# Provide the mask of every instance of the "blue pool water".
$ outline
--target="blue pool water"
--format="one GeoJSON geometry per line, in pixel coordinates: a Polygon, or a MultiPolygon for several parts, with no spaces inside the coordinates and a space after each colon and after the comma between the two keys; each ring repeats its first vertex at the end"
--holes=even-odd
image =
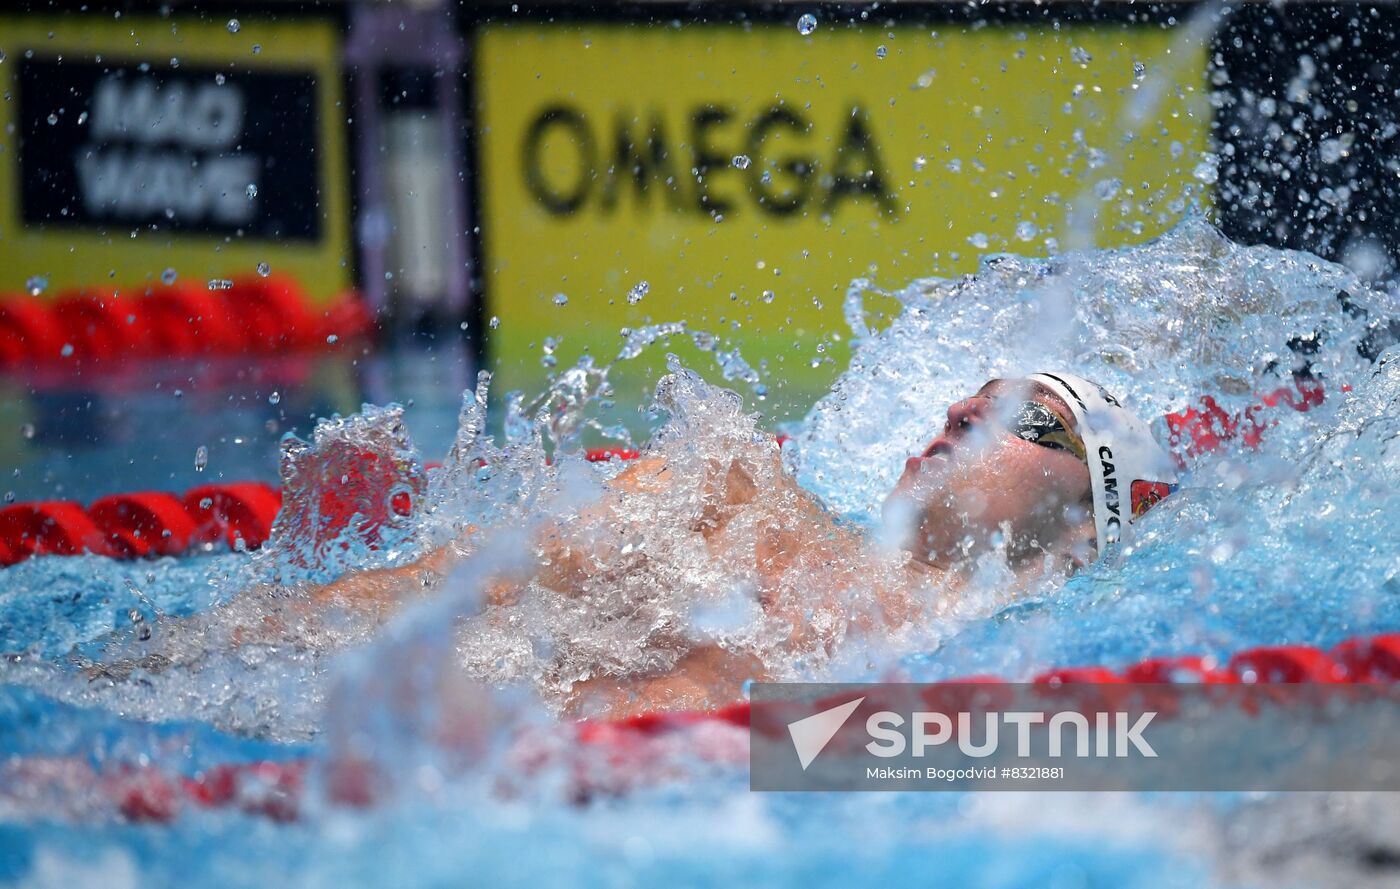
{"type": "MultiPolygon", "coordinates": [[[[561,375],[550,400],[573,408],[487,420],[469,392],[458,429],[458,397],[472,370],[463,360],[399,356],[321,371],[295,389],[246,384],[197,389],[200,407],[125,401],[95,447],[44,436],[14,483],[23,498],[53,493],[85,499],[111,490],[192,485],[209,476],[276,478],[277,438],[291,430],[310,438],[309,414],[412,398],[399,435],[391,411],[321,428],[303,460],[330,460],[343,443],[374,441],[406,462],[447,460],[430,478],[428,505],[371,551],[351,545],[334,558],[367,565],[403,560],[462,520],[499,529],[438,596],[412,604],[380,630],[333,622],[276,644],[229,646],[224,613],[251,606],[239,589],[328,569],[296,540],[281,538],[259,555],[216,553],[144,563],[90,557],[33,559],[0,576],[0,882],[22,885],[559,885],[683,885],[1236,886],[1383,885],[1395,875],[1364,850],[1390,847],[1395,814],[1383,797],[1082,794],[750,794],[744,769],[676,762],[679,777],[616,798],[577,803],[558,769],[523,770],[506,755],[521,730],[563,733],[527,686],[485,690],[462,675],[452,626],[478,607],[477,577],[522,557],[511,528],[575,495],[588,468],[573,451],[603,388],[595,369],[561,375]],[[266,760],[311,763],[297,821],[186,805],[170,824],[128,824],[101,791],[99,775],[134,768],[185,776],[215,765],[266,760]],[[391,788],[368,809],[334,802],[334,768],[349,756],[372,760],[391,788]],[[207,438],[211,463],[196,474],[192,454],[207,438]],[[504,436],[490,443],[472,433],[495,422],[504,436]]],[[[1397,296],[1367,289],[1344,270],[1306,255],[1232,245],[1203,222],[1191,221],[1149,246],[1044,259],[992,258],[974,279],[918,281],[896,294],[856,285],[847,306],[857,344],[851,368],[792,431],[783,457],[802,482],[854,524],[871,523],[881,495],[948,403],[988,378],[1064,366],[1095,378],[1152,417],[1209,393],[1234,409],[1282,383],[1300,360],[1288,340],[1325,330],[1311,365],[1339,395],[1308,414],[1285,413],[1257,452],[1234,449],[1194,461],[1183,489],[1148,515],[1134,548],[1014,604],[997,600],[996,576],[944,620],[901,639],[862,644],[808,670],[824,679],[899,674],[922,680],[988,672],[1019,679],[1056,665],[1125,665],[1142,657],[1186,652],[1222,656],[1255,644],[1332,644],[1354,635],[1400,631],[1400,351],[1372,361],[1357,354],[1373,319],[1400,316],[1397,296]]],[[[671,389],[658,440],[702,450],[752,433],[756,423],[718,391],[698,383],[671,389]]],[[[481,401],[497,416],[510,400],[494,393],[481,401]]]]}

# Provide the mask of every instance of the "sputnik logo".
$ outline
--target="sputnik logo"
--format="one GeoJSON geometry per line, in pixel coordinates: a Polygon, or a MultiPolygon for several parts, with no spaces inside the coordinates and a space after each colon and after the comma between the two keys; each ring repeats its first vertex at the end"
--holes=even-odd
{"type": "Polygon", "coordinates": [[[842,727],[866,697],[862,697],[846,703],[790,723],[788,727],[801,767],[805,771],[814,760],[842,727]]]}

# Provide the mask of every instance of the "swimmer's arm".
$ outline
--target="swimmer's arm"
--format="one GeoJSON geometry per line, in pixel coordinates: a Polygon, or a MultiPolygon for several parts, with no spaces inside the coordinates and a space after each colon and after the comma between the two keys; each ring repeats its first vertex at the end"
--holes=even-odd
{"type": "Polygon", "coordinates": [[[567,707],[575,715],[616,719],[648,713],[703,710],[716,709],[742,700],[745,681],[766,679],[766,670],[756,657],[731,652],[714,645],[701,645],[691,650],[669,671],[662,675],[638,677],[598,677],[573,685],[567,707]]]}
{"type": "MultiPolygon", "coordinates": [[[[383,610],[402,602],[407,591],[433,588],[450,572],[465,551],[465,543],[478,529],[471,527],[460,543],[447,545],[407,565],[351,573],[312,591],[312,600],[319,604],[337,604],[383,610]]],[[[590,553],[568,530],[572,522],[546,522],[532,536],[542,561],[539,581],[557,592],[567,594],[579,587],[599,553],[590,553]]],[[[583,510],[589,520],[605,520],[615,512],[616,498],[630,494],[659,492],[676,485],[675,473],[663,456],[645,456],[632,460],[616,475],[605,482],[606,494],[583,510]]],[[[727,466],[716,459],[711,483],[706,490],[707,515],[700,520],[708,536],[722,521],[723,508],[747,503],[759,493],[738,460],[731,460],[727,466]]],[[[525,576],[499,577],[488,586],[487,599],[491,604],[512,605],[528,580],[525,576]]],[[[783,485],[789,485],[801,495],[803,519],[831,522],[829,516],[785,474],[783,485]]]]}
{"type": "MultiPolygon", "coordinates": [[[[350,572],[311,591],[311,600],[318,605],[337,605],[381,611],[388,610],[404,601],[407,591],[433,589],[449,574],[465,553],[467,543],[480,529],[470,525],[464,533],[461,541],[441,547],[408,564],[396,567],[350,572]]],[[[670,482],[670,471],[663,458],[647,457],[630,461],[627,467],[605,484],[609,489],[619,493],[657,490],[670,482]]],[[[559,523],[549,522],[536,532],[535,540],[549,564],[554,567],[553,575],[564,573],[579,557],[567,548],[566,537],[559,523]]],[[[490,604],[513,604],[526,579],[521,577],[501,577],[488,584],[487,599],[490,604]]],[[[610,509],[605,499],[590,509],[610,509]]]]}
{"type": "Polygon", "coordinates": [[[314,588],[310,591],[312,602],[318,605],[345,605],[379,611],[390,609],[404,600],[406,590],[416,588],[420,590],[433,588],[449,573],[459,558],[458,547],[450,544],[433,551],[406,565],[394,567],[349,572],[331,582],[314,588]]]}

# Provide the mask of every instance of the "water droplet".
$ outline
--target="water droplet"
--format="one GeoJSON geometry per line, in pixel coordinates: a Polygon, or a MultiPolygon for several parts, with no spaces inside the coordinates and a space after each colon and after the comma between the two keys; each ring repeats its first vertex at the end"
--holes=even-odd
{"type": "MultiPolygon", "coordinates": [[[[7,491],[4,496],[4,502],[9,503],[13,503],[16,498],[15,491],[7,491]]],[[[1,52],[0,55],[4,55],[1,52]]]]}
{"type": "Polygon", "coordinates": [[[818,24],[816,17],[812,14],[808,13],[800,16],[797,22],[798,33],[804,36],[808,36],[816,31],[818,24]]]}
{"type": "Polygon", "coordinates": [[[628,303],[634,305],[641,301],[645,297],[649,291],[649,282],[643,280],[630,289],[628,295],[628,303]]]}
{"type": "Polygon", "coordinates": [[[1073,61],[1080,64],[1086,64],[1092,61],[1092,56],[1087,50],[1077,46],[1072,48],[1070,54],[1073,61]]]}
{"type": "Polygon", "coordinates": [[[1146,65],[1140,61],[1134,61],[1133,66],[1133,70],[1135,79],[1140,81],[1144,79],[1146,75],[1146,65]]]}
{"type": "Polygon", "coordinates": [[[260,54],[262,48],[260,44],[254,44],[252,48],[253,54],[260,54]]]}
{"type": "Polygon", "coordinates": [[[1102,201],[1108,201],[1115,197],[1118,193],[1122,185],[1121,180],[1114,178],[1109,178],[1100,181],[1095,184],[1094,189],[1095,196],[1102,201]]]}
{"type": "Polygon", "coordinates": [[[65,343],[61,348],[60,353],[62,357],[71,357],[74,352],[74,348],[72,344],[65,343]]]}
{"type": "Polygon", "coordinates": [[[162,283],[168,286],[173,285],[176,281],[178,276],[176,270],[173,268],[167,268],[162,271],[160,278],[162,283]]]}
{"type": "Polygon", "coordinates": [[[197,447],[194,460],[194,467],[197,472],[203,472],[207,466],[208,460],[208,450],[206,446],[201,445],[197,447]]]}
{"type": "Polygon", "coordinates": [[[335,344],[338,340],[338,336],[334,334],[331,334],[326,337],[326,342],[329,344],[335,344]]]}
{"type": "Polygon", "coordinates": [[[494,330],[498,328],[500,324],[500,319],[496,316],[492,316],[488,324],[489,328],[494,330]]]}
{"type": "Polygon", "coordinates": [[[217,73],[215,76],[215,83],[220,86],[224,85],[226,81],[226,76],[222,73],[217,73]]]}
{"type": "Polygon", "coordinates": [[[25,286],[30,295],[36,296],[42,293],[48,286],[47,277],[35,275],[28,278],[25,286]]]}
{"type": "Polygon", "coordinates": [[[916,171],[922,171],[926,167],[928,162],[925,156],[920,155],[915,158],[913,165],[913,169],[916,171]]]}
{"type": "Polygon", "coordinates": [[[1214,155],[1208,154],[1203,156],[1192,172],[1193,177],[1204,184],[1214,184],[1218,179],[1217,159],[1214,155]]]}
{"type": "Polygon", "coordinates": [[[279,403],[281,399],[280,392],[274,391],[269,395],[268,400],[269,404],[275,405],[279,403]]]}
{"type": "Polygon", "coordinates": [[[57,113],[50,113],[47,118],[48,125],[56,125],[59,119],[57,113]]]}
{"type": "Polygon", "coordinates": [[[240,22],[236,19],[230,19],[227,23],[227,29],[229,33],[234,34],[238,33],[241,27],[240,22]]]}
{"type": "Polygon", "coordinates": [[[743,170],[749,168],[751,161],[747,155],[740,154],[733,157],[732,159],[732,163],[735,168],[743,170]]]}
{"type": "Polygon", "coordinates": [[[1347,143],[1343,139],[1335,138],[1321,140],[1319,147],[1319,159],[1326,164],[1333,164],[1348,156],[1349,152],[1347,143]]]}
{"type": "Polygon", "coordinates": [[[268,277],[271,273],[271,267],[269,263],[265,261],[257,263],[256,270],[259,276],[264,277],[268,277]]]}
{"type": "Polygon", "coordinates": [[[1016,236],[1022,241],[1030,241],[1036,237],[1039,233],[1039,227],[1030,221],[1023,221],[1016,226],[1016,236]]]}
{"type": "Polygon", "coordinates": [[[253,199],[257,197],[258,193],[258,188],[256,184],[251,183],[245,188],[245,193],[248,199],[253,199]]]}
{"type": "Polygon", "coordinates": [[[553,300],[554,304],[558,306],[564,306],[568,304],[568,296],[562,293],[557,293],[553,300]]]}
{"type": "Polygon", "coordinates": [[[961,171],[962,167],[962,163],[960,159],[955,158],[946,163],[946,168],[951,172],[957,173],[961,171]]]}
{"type": "Polygon", "coordinates": [[[21,426],[21,434],[26,439],[33,439],[36,433],[36,427],[31,423],[26,423],[21,426]]]}
{"type": "Polygon", "coordinates": [[[199,506],[202,509],[209,509],[213,504],[213,499],[209,497],[205,497],[200,499],[199,506]]]}
{"type": "Polygon", "coordinates": [[[887,47],[883,45],[878,45],[875,51],[876,59],[883,59],[887,57],[888,52],[887,47]]]}
{"type": "Polygon", "coordinates": [[[772,290],[764,290],[761,296],[763,303],[770,304],[774,302],[776,295],[772,290]]]}
{"type": "Polygon", "coordinates": [[[223,290],[230,290],[233,286],[233,281],[228,279],[212,279],[208,281],[207,288],[212,291],[223,290]]]}
{"type": "Polygon", "coordinates": [[[989,240],[987,234],[978,231],[967,239],[971,245],[978,249],[986,249],[989,245],[989,240]]]}

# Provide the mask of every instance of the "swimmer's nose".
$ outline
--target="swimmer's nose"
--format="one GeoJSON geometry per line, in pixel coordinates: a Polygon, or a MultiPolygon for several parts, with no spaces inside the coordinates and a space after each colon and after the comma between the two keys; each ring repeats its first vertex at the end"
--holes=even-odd
{"type": "Polygon", "coordinates": [[[987,398],[974,397],[961,400],[951,405],[948,410],[944,431],[945,435],[956,436],[984,418],[989,402],[987,398]]]}

